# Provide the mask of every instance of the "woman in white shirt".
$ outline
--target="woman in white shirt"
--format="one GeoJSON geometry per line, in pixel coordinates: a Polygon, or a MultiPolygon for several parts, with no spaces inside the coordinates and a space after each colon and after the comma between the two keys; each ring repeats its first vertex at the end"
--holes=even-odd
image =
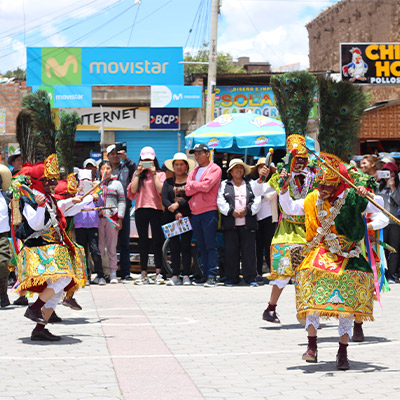
{"type": "Polygon", "coordinates": [[[232,159],[229,164],[228,173],[228,179],[221,182],[217,200],[218,208],[222,215],[222,225],[224,234],[225,261],[224,266],[227,277],[226,286],[230,286],[240,283],[240,258],[242,261],[242,272],[245,283],[251,286],[258,286],[256,279],[256,268],[255,241],[257,226],[257,220],[256,215],[259,209],[260,203],[260,197],[256,197],[253,193],[250,183],[243,177],[250,174],[251,168],[239,159],[232,159]]]}
{"type": "Polygon", "coordinates": [[[267,182],[271,174],[275,172],[275,167],[266,168],[266,158],[260,158],[252,169],[252,174],[257,178],[251,182],[253,192],[255,196],[261,196],[261,202],[260,209],[257,214],[258,228],[256,234],[257,279],[257,282],[263,284],[262,273],[263,275],[263,265],[265,259],[268,270],[270,267],[270,252],[271,242],[276,228],[276,224],[278,220],[278,200],[277,192],[267,182]]]}

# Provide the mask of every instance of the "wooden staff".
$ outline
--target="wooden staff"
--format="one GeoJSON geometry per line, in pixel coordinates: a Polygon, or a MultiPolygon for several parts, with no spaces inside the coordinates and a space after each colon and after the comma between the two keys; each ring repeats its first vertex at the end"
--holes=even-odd
{"type": "Polygon", "coordinates": [[[80,210],[83,212],[84,211],[96,211],[108,209],[114,209],[118,207],[113,206],[111,207],[100,207],[88,208],[80,210]]]}
{"type": "MultiPolygon", "coordinates": [[[[109,177],[104,179],[87,192],[82,196],[82,200],[87,196],[89,195],[102,185],[105,181],[106,182],[112,178],[109,177]]],[[[73,205],[67,208],[64,212],[64,213],[71,209],[75,204],[73,204],[73,205]]]]}
{"type": "MultiPolygon", "coordinates": [[[[323,159],[318,156],[315,152],[305,146],[304,146],[307,150],[309,152],[319,159],[327,167],[337,175],[346,183],[351,187],[357,190],[357,187],[349,180],[345,177],[338,171],[323,159]]],[[[383,207],[379,204],[368,194],[365,197],[375,206],[378,208],[391,219],[399,225],[400,225],[400,220],[393,215],[383,207]]]]}

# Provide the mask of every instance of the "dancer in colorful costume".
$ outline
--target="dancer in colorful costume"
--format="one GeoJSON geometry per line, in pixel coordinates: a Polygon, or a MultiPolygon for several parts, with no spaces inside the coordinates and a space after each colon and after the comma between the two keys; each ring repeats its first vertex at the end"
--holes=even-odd
{"type": "Polygon", "coordinates": [[[356,190],[343,183],[338,175],[325,166],[328,164],[350,181],[344,161],[350,161],[356,140],[362,113],[367,104],[365,97],[361,89],[349,83],[319,79],[320,105],[320,133],[318,138],[321,149],[320,158],[326,162],[321,162],[318,189],[309,194],[305,200],[293,201],[287,190],[281,190],[280,203],[285,213],[292,215],[305,215],[307,247],[310,251],[296,271],[296,303],[298,320],[305,320],[305,326],[308,333],[308,347],[302,358],[308,362],[317,362],[317,333],[320,317],[334,317],[339,319],[339,348],[336,359],[337,369],[348,370],[347,346],[352,334],[353,319],[373,321],[373,302],[375,294],[374,279],[374,272],[362,254],[361,242],[367,229],[361,213],[381,211],[365,198],[368,192],[365,187],[359,186],[356,190]]]}
{"type": "Polygon", "coordinates": [[[57,202],[53,196],[59,175],[59,171],[55,145],[56,132],[51,113],[50,103],[47,93],[42,90],[27,96],[23,101],[23,118],[19,118],[20,124],[23,120],[23,127],[17,131],[17,138],[20,144],[22,156],[25,163],[19,174],[19,188],[21,195],[19,202],[19,209],[22,219],[16,230],[16,237],[23,241],[23,246],[18,255],[17,262],[19,286],[19,290],[40,293],[36,302],[27,309],[25,316],[37,323],[31,335],[31,340],[52,341],[57,341],[61,338],[50,333],[45,326],[65,291],[69,294],[73,294],[80,287],[84,287],[86,282],[84,252],[74,245],[66,233],[66,221],[65,216],[73,215],[81,210],[87,203],[79,196],[57,202]],[[32,165],[32,161],[45,157],[45,160],[32,165]],[[25,184],[30,183],[30,187],[22,184],[25,176],[25,184]]]}
{"type": "MultiPolygon", "coordinates": [[[[312,187],[313,179],[307,166],[308,160],[308,153],[305,148],[308,117],[314,101],[314,92],[316,85],[315,77],[304,71],[296,71],[271,78],[271,84],[276,100],[277,107],[284,125],[287,138],[287,155],[285,161],[285,168],[289,173],[286,184],[290,186],[290,195],[295,199],[304,199],[312,187]]],[[[294,270],[301,260],[299,256],[302,252],[302,247],[306,242],[305,237],[304,216],[291,216],[283,213],[271,243],[271,271],[267,277],[273,287],[268,305],[263,314],[263,320],[274,323],[281,323],[276,313],[276,305],[283,290],[289,281],[294,275],[294,270]]],[[[268,185],[279,193],[284,182],[280,178],[279,172],[276,172],[266,185],[260,178],[253,188],[255,195],[261,195],[262,187],[268,185]]],[[[259,175],[268,176],[269,168],[263,168],[259,175]]]]}

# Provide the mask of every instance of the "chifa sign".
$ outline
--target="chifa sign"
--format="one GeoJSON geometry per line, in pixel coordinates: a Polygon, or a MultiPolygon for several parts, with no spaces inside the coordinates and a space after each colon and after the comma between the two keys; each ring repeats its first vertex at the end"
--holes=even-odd
{"type": "Polygon", "coordinates": [[[355,83],[360,84],[389,85],[400,84],[400,43],[340,43],[341,67],[341,72],[342,80],[346,80],[355,83]]]}

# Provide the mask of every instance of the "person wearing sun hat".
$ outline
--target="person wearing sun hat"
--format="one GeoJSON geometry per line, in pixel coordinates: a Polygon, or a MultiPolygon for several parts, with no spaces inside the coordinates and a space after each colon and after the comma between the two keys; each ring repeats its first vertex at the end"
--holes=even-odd
{"type": "MultiPolygon", "coordinates": [[[[195,166],[195,161],[188,159],[185,153],[177,152],[173,158],[165,161],[165,167],[174,172],[173,177],[166,179],[163,185],[162,194],[162,201],[165,208],[163,216],[163,224],[167,224],[176,220],[180,220],[185,217],[190,217],[189,197],[186,195],[185,190],[188,174],[195,166]]],[[[191,247],[192,231],[188,231],[176,236],[170,237],[169,243],[173,273],[173,275],[167,283],[168,286],[182,285],[191,285],[190,277],[191,257],[191,247]],[[183,267],[183,282],[180,277],[181,263],[183,267]]]]}
{"type": "Polygon", "coordinates": [[[203,278],[195,283],[204,284],[204,287],[212,287],[216,286],[216,278],[218,271],[218,253],[216,236],[218,225],[218,216],[217,197],[222,174],[221,168],[216,164],[210,161],[210,151],[208,146],[203,143],[198,143],[188,152],[195,155],[195,159],[198,164],[189,174],[185,190],[187,196],[191,196],[189,203],[192,214],[191,220],[194,234],[196,238],[200,253],[203,269],[203,278]]]}
{"type": "Polygon", "coordinates": [[[224,264],[227,277],[226,286],[230,286],[240,283],[240,259],[242,262],[242,268],[243,278],[246,284],[254,287],[258,286],[256,279],[256,251],[255,242],[257,226],[257,220],[256,215],[259,210],[261,198],[254,195],[249,180],[244,177],[249,176],[251,172],[251,168],[240,159],[235,158],[230,161],[228,169],[228,179],[222,181],[219,189],[217,201],[218,208],[222,215],[222,226],[224,234],[225,262],[224,264]]]}

